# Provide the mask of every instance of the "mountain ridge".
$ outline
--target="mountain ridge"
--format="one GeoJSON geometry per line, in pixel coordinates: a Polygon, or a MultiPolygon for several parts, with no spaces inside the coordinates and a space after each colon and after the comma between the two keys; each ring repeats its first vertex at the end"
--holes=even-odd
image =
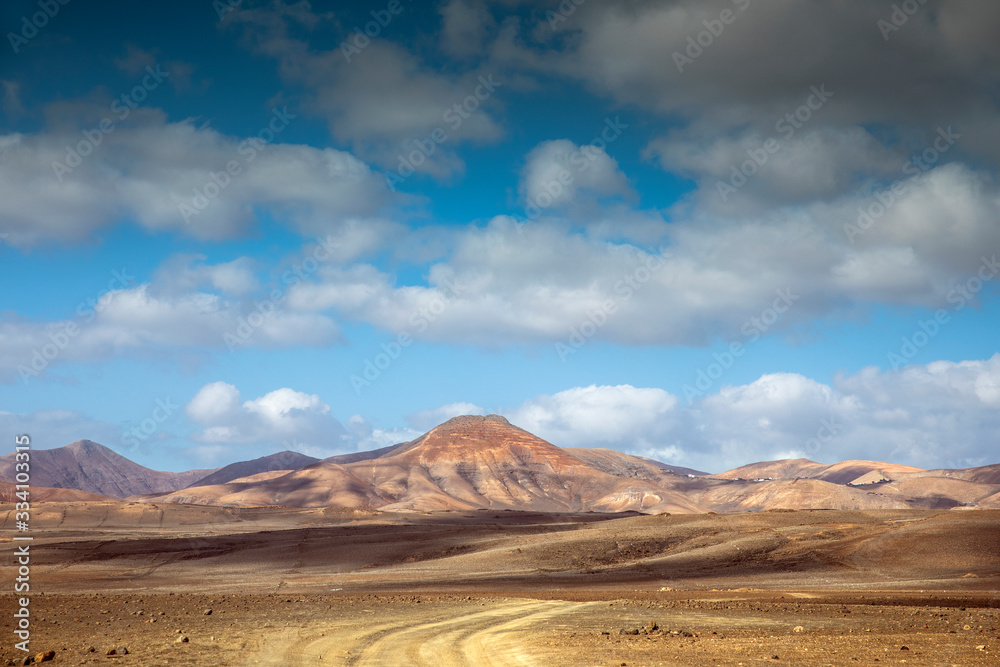
{"type": "MultiPolygon", "coordinates": [[[[851,460],[828,465],[805,459],[759,462],[712,475],[608,449],[559,447],[515,425],[500,415],[464,415],[448,420],[408,442],[320,460],[289,450],[212,470],[164,473],[144,468],[98,444],[83,440],[58,449],[33,451],[33,469],[58,464],[55,469],[33,477],[33,484],[134,500],[232,506],[284,505],[296,507],[336,507],[390,511],[423,511],[489,509],[666,513],[765,511],[775,509],[951,509],[1000,507],[1000,465],[936,471],[885,462],[851,460]]],[[[12,454],[0,458],[0,480],[12,480],[12,454]]]]}

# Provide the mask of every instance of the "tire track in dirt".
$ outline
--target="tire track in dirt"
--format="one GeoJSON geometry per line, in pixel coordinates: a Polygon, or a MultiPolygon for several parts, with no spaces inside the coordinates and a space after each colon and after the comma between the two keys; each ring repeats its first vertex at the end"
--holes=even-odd
{"type": "Polygon", "coordinates": [[[524,641],[523,632],[554,617],[605,603],[595,602],[582,603],[555,601],[519,600],[496,604],[485,610],[472,613],[457,609],[444,614],[426,614],[413,609],[414,614],[391,623],[384,623],[358,632],[358,627],[330,627],[314,626],[270,640],[265,654],[255,656],[254,664],[324,664],[360,667],[413,666],[453,667],[507,665],[545,665],[546,661],[534,655],[524,641]]]}

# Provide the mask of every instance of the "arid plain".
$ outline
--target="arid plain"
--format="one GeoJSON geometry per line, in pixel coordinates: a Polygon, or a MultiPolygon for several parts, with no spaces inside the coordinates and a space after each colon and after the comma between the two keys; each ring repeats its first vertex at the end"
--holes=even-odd
{"type": "MultiPolygon", "coordinates": [[[[667,470],[625,455],[557,448],[499,420],[461,418],[395,448],[347,461],[306,462],[298,470],[258,470],[276,464],[245,462],[235,471],[201,471],[211,484],[182,479],[185,488],[114,498],[83,490],[37,488],[32,515],[32,654],[53,650],[55,664],[220,665],[287,664],[373,665],[664,665],[857,664],[1000,665],[1000,510],[992,509],[995,469],[932,472],[868,461],[828,466],[804,461],[769,463],[720,475],[667,470]],[[260,498],[278,492],[304,506],[261,503],[260,498]],[[343,499],[371,499],[349,508],[343,499]]],[[[167,482],[135,470],[113,484],[167,482]]],[[[6,645],[0,661],[19,665],[25,655],[6,645]]],[[[14,507],[0,505],[5,529],[13,530],[14,507]]],[[[51,456],[102,451],[80,446],[51,456]]],[[[3,613],[10,619],[15,601],[5,595],[3,613]]],[[[87,483],[112,480],[110,467],[87,483]]]]}

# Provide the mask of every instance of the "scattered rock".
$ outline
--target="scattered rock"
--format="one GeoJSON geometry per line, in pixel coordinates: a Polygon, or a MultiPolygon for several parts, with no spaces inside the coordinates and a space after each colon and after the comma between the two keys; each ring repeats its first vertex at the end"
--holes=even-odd
{"type": "Polygon", "coordinates": [[[805,632],[805,628],[802,626],[796,626],[793,628],[793,632],[797,633],[801,633],[805,632]]]}
{"type": "Polygon", "coordinates": [[[772,655],[771,658],[773,660],[780,660],[780,657],[777,655],[772,655]]]}
{"type": "Polygon", "coordinates": [[[175,643],[187,643],[189,642],[189,638],[185,635],[180,635],[175,639],[175,643]]]}
{"type": "Polygon", "coordinates": [[[203,615],[211,615],[212,613],[212,609],[208,608],[203,611],[203,615]]]}
{"type": "Polygon", "coordinates": [[[55,650],[48,650],[43,652],[40,652],[34,656],[34,662],[37,663],[53,660],[55,656],[55,650]]]}
{"type": "Polygon", "coordinates": [[[910,650],[909,647],[905,646],[901,646],[900,649],[902,651],[908,651],[910,650]]]}

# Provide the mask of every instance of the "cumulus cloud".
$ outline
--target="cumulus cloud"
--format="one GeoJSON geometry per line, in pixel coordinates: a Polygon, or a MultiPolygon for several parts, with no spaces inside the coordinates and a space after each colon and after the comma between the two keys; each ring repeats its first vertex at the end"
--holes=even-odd
{"type": "Polygon", "coordinates": [[[705,137],[690,131],[676,132],[672,137],[653,140],[646,152],[647,156],[655,156],[666,169],[687,175],[698,182],[699,203],[705,210],[731,214],[751,210],[768,210],[773,207],[830,200],[849,192],[856,192],[861,185],[872,178],[901,178],[905,158],[886,148],[862,128],[818,128],[796,134],[790,125],[787,132],[778,132],[773,127],[732,136],[705,137]]]}
{"type": "MultiPolygon", "coordinates": [[[[375,37],[363,48],[347,54],[339,45],[331,50],[316,50],[304,41],[289,36],[289,25],[314,27],[322,18],[301,4],[294,10],[246,10],[229,14],[225,20],[243,25],[252,36],[254,48],[276,59],[284,82],[304,89],[309,109],[327,120],[332,135],[342,142],[349,143],[356,154],[406,178],[413,170],[444,178],[464,172],[464,163],[456,149],[463,143],[493,142],[502,137],[504,131],[487,109],[498,101],[494,94],[506,83],[493,77],[491,71],[478,70],[446,75],[425,65],[419,56],[392,42],[375,37]],[[409,158],[413,152],[420,153],[414,160],[409,158]]],[[[472,2],[444,8],[449,34],[468,37],[476,19],[485,25],[486,15],[472,2]]],[[[346,44],[350,45],[352,35],[345,35],[346,44]]]]}
{"type": "Polygon", "coordinates": [[[367,165],[346,152],[283,143],[271,130],[295,121],[284,108],[262,114],[262,136],[230,137],[190,121],[168,122],[160,110],[136,109],[125,119],[105,108],[79,103],[54,104],[49,111],[49,129],[37,133],[0,135],[0,198],[6,203],[0,215],[0,231],[8,233],[7,244],[24,247],[51,242],[78,242],[92,238],[95,232],[126,219],[150,231],[172,231],[202,239],[225,239],[245,234],[254,227],[260,210],[268,212],[303,234],[329,233],[340,229],[349,218],[371,216],[391,201],[383,179],[371,171],[367,165]],[[106,118],[115,129],[103,134],[99,124],[106,118]]]}
{"type": "MultiPolygon", "coordinates": [[[[889,23],[892,7],[860,0],[819,3],[764,3],[724,0],[672,0],[668,2],[639,1],[623,3],[588,3],[575,8],[570,21],[559,26],[558,40],[543,20],[535,30],[510,23],[493,44],[495,61],[513,69],[576,78],[597,94],[610,96],[621,105],[633,105],[697,131],[704,149],[711,147],[715,137],[739,136],[772,127],[776,120],[800,106],[813,87],[825,86],[835,96],[807,127],[812,132],[823,126],[836,135],[862,127],[879,129],[879,140],[886,146],[918,146],[923,132],[952,124],[969,132],[963,150],[1000,165],[1000,139],[987,128],[996,122],[997,106],[993,95],[1000,49],[988,36],[1000,30],[1000,12],[968,0],[949,0],[933,11],[918,11],[898,30],[884,34],[878,21],[889,23]],[[719,19],[727,11],[727,25],[719,19]]],[[[835,158],[812,153],[820,173],[804,174],[804,186],[821,192],[833,185],[815,177],[841,178],[837,165],[853,162],[850,147],[841,145],[835,158]]]]}
{"type": "Polygon", "coordinates": [[[591,198],[617,196],[629,197],[633,194],[626,177],[614,159],[610,157],[604,149],[591,145],[579,146],[568,140],[561,139],[543,142],[534,148],[527,156],[520,180],[520,192],[530,210],[562,209],[574,204],[578,205],[589,203],[591,198]]]}
{"type": "MultiPolygon", "coordinates": [[[[1000,426],[1000,356],[983,360],[939,361],[886,372],[873,367],[835,378],[830,386],[796,373],[769,373],[746,385],[727,385],[689,402],[660,388],[624,385],[575,387],[550,395],[537,396],[502,412],[512,423],[562,447],[603,447],[711,472],[719,472],[754,462],[787,458],[807,458],[826,463],[855,459],[879,460],[928,468],[971,467],[995,462],[995,436],[1000,426]]],[[[484,414],[479,405],[459,402],[417,412],[407,417],[408,427],[383,429],[354,414],[343,425],[321,397],[284,387],[245,401],[236,386],[219,380],[203,386],[182,409],[196,428],[187,438],[197,444],[186,451],[199,465],[227,463],[290,449],[321,458],[341,453],[369,450],[405,442],[458,414],[484,414]]],[[[56,447],[85,437],[113,447],[122,442],[122,429],[72,411],[41,411],[27,415],[0,411],[0,426],[9,432],[30,433],[39,447],[56,447]]]]}
{"type": "Polygon", "coordinates": [[[637,388],[629,385],[599,386],[592,385],[566,390],[553,395],[533,398],[505,414],[513,423],[554,443],[563,446],[628,448],[632,451],[664,446],[675,424],[679,399],[659,388],[637,388]]]}
{"type": "Polygon", "coordinates": [[[789,458],[808,458],[827,463],[856,459],[880,460],[929,468],[977,466],[995,462],[995,434],[1000,423],[1000,353],[987,360],[955,362],[940,361],[890,372],[869,367],[853,375],[838,377],[831,386],[794,373],[766,374],[748,385],[726,386],[687,405],[662,389],[625,386],[595,386],[574,388],[549,396],[536,397],[505,413],[512,422],[560,446],[604,447],[717,473],[752,462],[789,458]]]}
{"type": "Polygon", "coordinates": [[[675,344],[704,345],[716,339],[743,340],[750,322],[785,294],[788,308],[765,329],[770,334],[787,334],[818,319],[860,314],[874,304],[897,304],[932,308],[947,307],[956,288],[987,265],[987,275],[996,276],[992,258],[1000,247],[1000,195],[990,176],[950,163],[902,180],[889,207],[882,205],[883,189],[861,192],[788,211],[748,216],[737,222],[699,214],[671,225],[660,250],[629,242],[614,242],[576,233],[555,219],[542,224],[519,224],[506,217],[496,217],[487,226],[454,233],[451,256],[430,266],[425,283],[402,284],[375,266],[332,267],[320,273],[316,283],[294,287],[289,302],[301,310],[333,310],[349,318],[428,340],[489,344],[502,334],[504,342],[564,342],[584,322],[599,323],[591,338],[625,344],[675,344]]]}
{"type": "MultiPolygon", "coordinates": [[[[319,458],[352,452],[367,451],[412,440],[423,432],[409,428],[382,428],[373,425],[361,415],[355,414],[344,424],[333,416],[331,407],[318,396],[297,391],[290,388],[280,388],[253,399],[243,400],[240,392],[234,385],[221,381],[204,385],[184,408],[186,414],[199,428],[190,435],[191,439],[200,444],[191,450],[207,452],[215,460],[251,458],[246,449],[253,451],[253,457],[288,449],[319,458]]],[[[426,412],[443,414],[448,411],[449,405],[438,410],[426,412]]]]}
{"type": "Polygon", "coordinates": [[[241,445],[250,444],[264,444],[293,449],[307,453],[313,451],[328,451],[327,456],[344,450],[349,438],[347,429],[331,415],[331,408],[318,397],[286,388],[281,388],[254,399],[242,401],[239,390],[233,385],[223,382],[215,382],[203,386],[185,407],[186,414],[202,428],[192,436],[197,441],[213,444],[241,445]]]}
{"type": "Polygon", "coordinates": [[[69,362],[95,363],[126,355],[154,355],[165,350],[188,349],[199,350],[328,345],[340,338],[337,325],[324,314],[297,311],[284,306],[286,289],[301,280],[289,273],[290,281],[258,290],[248,260],[242,258],[211,266],[192,256],[177,256],[166,261],[150,282],[138,284],[125,268],[111,271],[105,287],[80,303],[70,318],[49,321],[31,320],[10,312],[0,314],[0,379],[29,381],[50,374],[53,367],[69,362]]]}

